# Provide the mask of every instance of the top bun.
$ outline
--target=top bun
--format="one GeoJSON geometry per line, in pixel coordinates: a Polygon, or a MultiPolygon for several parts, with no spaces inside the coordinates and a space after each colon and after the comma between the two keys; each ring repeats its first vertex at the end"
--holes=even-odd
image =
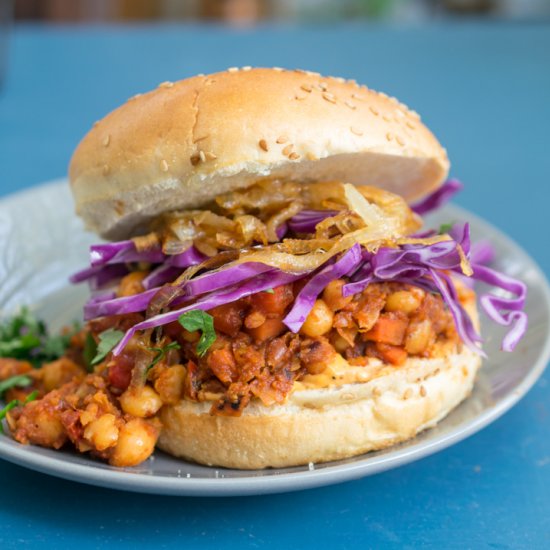
{"type": "Polygon", "coordinates": [[[89,228],[106,238],[120,239],[142,232],[151,218],[168,210],[198,208],[224,192],[249,186],[261,179],[274,178],[304,182],[336,180],[379,187],[397,193],[409,201],[417,200],[439,186],[448,174],[449,164],[445,151],[415,113],[393,98],[340,78],[326,77],[311,72],[246,67],[205,76],[198,76],[174,83],[163,83],[154,91],[136,96],[95,124],[78,146],[71,160],[69,174],[77,211],[89,228]]]}

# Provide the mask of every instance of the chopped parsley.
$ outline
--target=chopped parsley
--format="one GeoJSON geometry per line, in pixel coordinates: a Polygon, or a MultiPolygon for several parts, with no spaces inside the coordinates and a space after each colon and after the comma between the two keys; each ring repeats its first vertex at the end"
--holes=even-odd
{"type": "Polygon", "coordinates": [[[35,368],[39,367],[45,362],[51,361],[63,356],[73,335],[80,330],[80,326],[75,323],[72,330],[66,334],[50,335],[44,322],[35,318],[28,308],[22,308],[20,312],[11,318],[0,323],[0,357],[7,357],[19,360],[29,361],[35,368]]]}
{"type": "Polygon", "coordinates": [[[25,375],[15,375],[0,382],[0,398],[3,393],[12,388],[17,387],[26,387],[32,384],[32,380],[29,376],[25,375]]]}
{"type": "Polygon", "coordinates": [[[23,403],[16,399],[9,402],[4,408],[0,409],[0,433],[4,434],[4,431],[2,423],[3,419],[7,416],[7,413],[17,406],[22,404],[26,404],[36,399],[39,391],[35,390],[27,396],[23,403]]]}
{"type": "Polygon", "coordinates": [[[148,371],[164,358],[169,350],[180,349],[179,343],[174,341],[163,347],[152,347],[148,348],[149,350],[158,353],[153,360],[147,368],[147,372],[148,371]]]}
{"type": "Polygon", "coordinates": [[[95,348],[95,355],[94,355],[92,343],[93,339],[90,334],[90,339],[87,338],[86,344],[88,345],[88,350],[85,349],[85,354],[90,358],[93,354],[93,358],[88,365],[94,366],[100,363],[108,354],[120,341],[124,337],[124,332],[111,328],[99,333],[99,342],[95,348]]]}
{"type": "Polygon", "coordinates": [[[198,310],[192,310],[181,315],[178,320],[182,327],[191,332],[201,331],[201,336],[197,344],[196,350],[198,355],[202,358],[216,339],[216,335],[214,327],[213,317],[204,311],[198,310]]]}
{"type": "Polygon", "coordinates": [[[452,228],[455,223],[453,222],[449,223],[447,223],[441,224],[438,232],[440,235],[449,233],[452,229],[452,228]]]}

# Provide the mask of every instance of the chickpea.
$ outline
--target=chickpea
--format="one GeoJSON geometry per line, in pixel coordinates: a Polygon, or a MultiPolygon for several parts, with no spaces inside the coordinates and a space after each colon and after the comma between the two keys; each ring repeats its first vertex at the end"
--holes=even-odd
{"type": "Polygon", "coordinates": [[[155,389],[158,393],[162,401],[165,403],[174,405],[179,401],[183,392],[184,380],[185,380],[186,370],[182,365],[175,365],[164,370],[160,375],[155,382],[155,389]]]}
{"type": "Polygon", "coordinates": [[[328,332],[332,328],[333,320],[333,313],[322,299],[315,300],[315,302],[301,329],[301,332],[306,335],[312,337],[318,337],[328,332]]]}
{"type": "Polygon", "coordinates": [[[60,387],[65,383],[70,381],[76,377],[80,379],[84,378],[85,373],[84,370],[71,360],[65,357],[61,358],[48,364],[43,365],[39,372],[46,392],[48,392],[60,387]]]}
{"type": "Polygon", "coordinates": [[[405,349],[410,354],[422,354],[430,344],[433,337],[433,332],[431,323],[428,319],[414,324],[409,325],[409,327],[405,342],[405,349]]]}
{"type": "Polygon", "coordinates": [[[98,451],[102,451],[115,445],[116,445],[120,431],[116,425],[116,418],[114,414],[107,413],[92,421],[87,425],[84,431],[84,438],[88,440],[98,451]]]}
{"type": "Polygon", "coordinates": [[[339,333],[335,332],[330,339],[331,343],[338,353],[343,353],[348,347],[349,349],[350,345],[339,333]]]}
{"type": "Polygon", "coordinates": [[[323,299],[329,308],[334,311],[342,309],[353,300],[353,295],[345,297],[342,294],[342,289],[345,283],[345,281],[341,279],[336,279],[338,280],[331,281],[324,290],[323,295],[323,299]]]}
{"type": "Polygon", "coordinates": [[[148,422],[139,418],[128,421],[120,430],[117,443],[109,461],[111,465],[119,467],[129,467],[139,464],[148,458],[153,452],[158,436],[158,430],[148,422]]]}
{"type": "Polygon", "coordinates": [[[144,288],[142,283],[143,279],[147,276],[148,272],[146,271],[134,271],[123,277],[118,288],[117,293],[117,297],[123,297],[138,294],[144,291],[144,288]]]}
{"type": "Polygon", "coordinates": [[[393,312],[400,311],[409,314],[413,312],[421,306],[421,298],[409,291],[396,291],[388,296],[386,301],[385,310],[389,312],[393,312]]]}
{"type": "Polygon", "coordinates": [[[119,398],[120,404],[124,412],[136,417],[143,418],[153,416],[161,407],[163,403],[159,395],[152,387],[146,385],[141,388],[130,388],[123,393],[119,398]]]}

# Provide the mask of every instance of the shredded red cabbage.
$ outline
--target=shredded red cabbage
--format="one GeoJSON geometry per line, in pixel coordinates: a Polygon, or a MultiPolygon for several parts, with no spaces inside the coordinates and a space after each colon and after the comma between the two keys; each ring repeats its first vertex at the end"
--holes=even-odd
{"type": "MultiPolygon", "coordinates": [[[[333,280],[346,276],[350,280],[343,288],[343,295],[347,296],[361,292],[371,283],[392,281],[415,285],[427,291],[440,294],[452,315],[459,336],[469,348],[481,354],[480,339],[471,319],[459,301],[453,277],[460,277],[467,285],[478,280],[513,296],[486,294],[480,295],[480,304],[491,320],[501,325],[510,327],[502,342],[503,351],[512,351],[527,330],[527,315],[523,310],[526,294],[526,284],[485,266],[495,258],[491,244],[483,241],[471,245],[469,224],[454,224],[449,232],[450,240],[428,245],[414,244],[380,248],[376,253],[370,253],[357,244],[337,259],[332,259],[315,273],[290,274],[260,263],[243,263],[207,272],[182,284],[182,294],[169,305],[175,310],[155,315],[131,328],[115,348],[115,355],[119,354],[136,331],[145,330],[173,322],[183,313],[194,309],[207,310],[271,288],[308,276],[309,280],[296,297],[293,306],[283,321],[292,332],[298,332],[323,289],[333,280]],[[473,270],[472,277],[465,277],[462,271],[464,257],[468,258],[473,270]]],[[[91,267],[72,275],[71,282],[89,281],[91,288],[96,290],[128,273],[127,262],[143,261],[157,265],[143,281],[145,291],[137,295],[119,298],[111,291],[95,293],[84,307],[85,319],[147,310],[151,301],[167,283],[175,280],[185,268],[203,262],[205,257],[193,247],[178,255],[167,256],[158,248],[142,252],[137,252],[133,240],[91,246],[91,267]]],[[[332,210],[303,210],[276,229],[280,240],[289,230],[295,233],[313,233],[317,224],[339,212],[332,210]]],[[[417,214],[425,214],[447,202],[463,185],[456,180],[449,180],[440,189],[412,207],[417,214]]],[[[433,229],[414,236],[421,238],[437,234],[433,229]]]]}
{"type": "Polygon", "coordinates": [[[304,209],[294,216],[288,221],[288,227],[295,233],[314,233],[316,225],[325,219],[334,216],[338,214],[338,211],[334,210],[322,210],[304,209]]]}
{"type": "Polygon", "coordinates": [[[215,307],[235,301],[250,295],[296,281],[305,275],[301,274],[293,274],[281,272],[274,273],[268,272],[257,276],[243,284],[229,287],[222,290],[207,294],[193,303],[182,308],[157,315],[140,323],[129,329],[121,340],[113,350],[113,355],[119,355],[136,331],[143,330],[160,326],[176,321],[180,315],[188,311],[195,310],[209,310],[215,307]]]}
{"type": "Polygon", "coordinates": [[[446,203],[457,193],[463,188],[463,184],[455,179],[450,179],[443,184],[442,186],[422,200],[411,207],[412,210],[419,215],[424,215],[440,207],[446,203]]]}
{"type": "Polygon", "coordinates": [[[330,282],[346,275],[358,267],[362,259],[361,247],[359,244],[355,244],[335,262],[330,264],[323,268],[316,274],[312,276],[296,297],[293,305],[291,309],[283,320],[284,324],[293,332],[297,333],[305,321],[312,308],[318,296],[330,282]]]}
{"type": "Polygon", "coordinates": [[[98,317],[138,312],[146,310],[151,300],[160,289],[158,288],[153,288],[139,294],[111,299],[98,300],[93,298],[86,303],[84,307],[84,320],[89,320],[98,317]]]}
{"type": "Polygon", "coordinates": [[[490,319],[501,325],[512,327],[504,338],[501,347],[503,351],[512,351],[526,332],[528,320],[527,315],[523,310],[526,298],[527,288],[523,282],[485,266],[473,264],[473,277],[477,280],[515,295],[515,298],[505,297],[487,293],[480,296],[480,304],[490,319]]]}

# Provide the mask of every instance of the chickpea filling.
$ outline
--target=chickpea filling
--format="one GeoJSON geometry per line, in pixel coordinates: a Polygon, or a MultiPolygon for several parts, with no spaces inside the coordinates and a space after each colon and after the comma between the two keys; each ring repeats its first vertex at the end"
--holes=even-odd
{"type": "MultiPolygon", "coordinates": [[[[0,380],[23,374],[31,376],[34,383],[29,387],[8,389],[7,399],[22,399],[33,390],[38,390],[40,399],[8,412],[8,425],[16,441],[58,448],[70,443],[80,452],[87,452],[116,466],[133,466],[145,460],[153,451],[161,429],[158,413],[164,405],[176,405],[181,399],[209,403],[212,415],[239,416],[250,401],[256,399],[267,406],[284,402],[296,383],[306,376],[322,373],[339,353],[353,366],[366,366],[374,358],[396,368],[404,364],[408,356],[431,357],[439,341],[459,342],[452,318],[440,297],[413,286],[400,283],[373,283],[357,294],[343,298],[342,289],[346,279],[331,281],[315,303],[298,334],[291,333],[282,321],[304,284],[303,280],[211,309],[216,338],[204,356],[197,353],[198,331],[188,331],[178,323],[167,324],[156,336],[159,347],[168,350],[152,365],[154,354],[137,338],[117,357],[109,353],[92,373],[87,373],[83,356],[88,333],[94,338],[107,329],[126,330],[144,317],[137,313],[100,318],[90,321],[85,329],[74,335],[65,356],[34,370],[27,361],[0,358],[0,380]]],[[[133,273],[121,281],[118,293],[138,292],[140,276],[133,273]]]]}

